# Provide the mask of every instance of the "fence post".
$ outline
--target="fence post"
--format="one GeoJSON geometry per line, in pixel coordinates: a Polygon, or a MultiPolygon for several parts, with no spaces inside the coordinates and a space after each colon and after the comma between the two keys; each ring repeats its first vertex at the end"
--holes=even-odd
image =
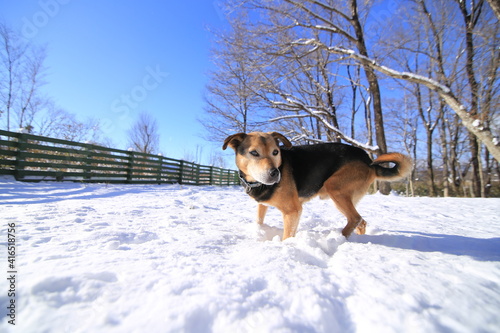
{"type": "Polygon", "coordinates": [[[132,182],[133,178],[133,173],[134,155],[134,151],[130,150],[128,152],[127,175],[127,182],[130,183],[132,182]]]}
{"type": "Polygon", "coordinates": [[[209,181],[209,185],[213,185],[214,181],[213,180],[213,171],[214,167],[212,166],[210,166],[210,172],[209,181]]]}
{"type": "Polygon", "coordinates": [[[17,148],[18,149],[16,158],[15,169],[15,176],[16,180],[21,180],[24,178],[24,174],[22,171],[23,169],[24,171],[26,154],[26,149],[25,145],[27,144],[27,139],[25,134],[23,133],[19,133],[18,137],[17,148]]]}
{"type": "Polygon", "coordinates": [[[156,178],[157,183],[158,181],[158,185],[162,184],[161,183],[161,174],[163,163],[163,155],[159,154],[158,154],[158,176],[156,178]]]}
{"type": "Polygon", "coordinates": [[[91,178],[91,163],[89,162],[91,155],[91,147],[93,147],[89,144],[88,144],[83,147],[83,149],[85,157],[85,161],[83,164],[84,173],[83,180],[85,182],[89,181],[91,178]]]}
{"type": "Polygon", "coordinates": [[[200,185],[200,165],[198,164],[196,164],[196,181],[195,179],[196,185],[200,185]]]}
{"type": "Polygon", "coordinates": [[[179,184],[183,185],[181,184],[183,184],[184,168],[185,170],[184,166],[184,162],[182,159],[180,162],[180,167],[179,180],[179,184]]]}

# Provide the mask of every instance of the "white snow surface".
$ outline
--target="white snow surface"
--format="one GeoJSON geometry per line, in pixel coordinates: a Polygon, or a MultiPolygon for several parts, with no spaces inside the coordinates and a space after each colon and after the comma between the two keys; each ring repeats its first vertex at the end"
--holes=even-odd
{"type": "Polygon", "coordinates": [[[354,235],[346,241],[341,233],[345,220],[329,200],[315,199],[305,205],[297,236],[281,242],[282,222],[280,212],[270,208],[264,227],[258,227],[254,222],[256,203],[238,187],[202,187],[171,185],[116,185],[65,183],[19,183],[6,176],[0,178],[1,254],[3,270],[7,273],[7,223],[16,223],[16,270],[16,326],[10,325],[6,313],[9,302],[7,280],[3,277],[0,284],[1,332],[385,332],[500,332],[500,199],[412,198],[398,196],[367,195],[357,207],[368,223],[367,235],[354,235]]]}

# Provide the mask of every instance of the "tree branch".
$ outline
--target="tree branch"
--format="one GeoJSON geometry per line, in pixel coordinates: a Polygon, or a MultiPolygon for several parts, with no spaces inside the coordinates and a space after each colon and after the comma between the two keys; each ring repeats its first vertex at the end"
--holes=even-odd
{"type": "Polygon", "coordinates": [[[398,71],[380,64],[376,61],[355,52],[355,51],[341,47],[329,47],[317,40],[312,39],[296,41],[294,44],[301,45],[309,45],[322,47],[332,53],[342,55],[355,60],[364,65],[368,66],[381,73],[396,79],[402,79],[411,82],[423,85],[437,93],[460,118],[467,129],[472,133],[486,146],[488,150],[497,161],[500,161],[500,143],[499,139],[495,137],[487,126],[487,124],[483,124],[480,119],[470,115],[466,108],[453,93],[450,88],[430,78],[419,75],[414,73],[398,71]]]}

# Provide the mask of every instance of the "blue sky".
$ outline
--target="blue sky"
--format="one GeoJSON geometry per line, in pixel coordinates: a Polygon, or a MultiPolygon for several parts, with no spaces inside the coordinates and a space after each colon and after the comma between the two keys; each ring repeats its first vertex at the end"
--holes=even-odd
{"type": "Polygon", "coordinates": [[[212,36],[208,28],[222,29],[227,23],[221,13],[216,1],[185,0],[179,1],[143,0],[139,1],[55,0],[24,1],[0,0],[0,18],[34,43],[47,45],[47,83],[43,90],[62,108],[77,115],[81,121],[90,116],[100,119],[105,133],[114,143],[117,148],[126,148],[126,133],[141,111],[147,111],[157,119],[160,135],[160,149],[167,157],[180,158],[201,148],[203,152],[204,162],[212,149],[217,150],[221,147],[205,141],[202,137],[204,129],[196,119],[203,115],[203,91],[211,65],[209,54],[212,36]]]}

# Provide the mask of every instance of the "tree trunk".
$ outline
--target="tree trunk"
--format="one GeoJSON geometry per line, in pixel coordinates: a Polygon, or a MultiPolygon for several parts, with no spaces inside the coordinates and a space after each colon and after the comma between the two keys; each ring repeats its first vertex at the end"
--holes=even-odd
{"type": "MultiPolygon", "coordinates": [[[[444,118],[441,121],[440,133],[441,143],[441,150],[443,169],[442,175],[443,179],[443,196],[447,198],[450,194],[450,175],[449,158],[448,145],[446,131],[446,122],[444,118]]],[[[444,104],[441,100],[441,108],[444,108],[444,104]]]]}
{"type": "MultiPolygon", "coordinates": [[[[374,116],[376,141],[378,146],[378,155],[386,153],[387,149],[383,119],[382,104],[379,82],[375,72],[373,68],[363,63],[365,74],[369,84],[370,93],[372,97],[374,116]]],[[[354,28],[357,48],[362,56],[368,57],[368,53],[365,42],[362,27],[358,15],[357,0],[351,0],[350,4],[351,8],[351,23],[354,28]]],[[[380,182],[379,187],[379,191],[383,194],[389,194],[391,190],[390,182],[380,182]]]]}
{"type": "Polygon", "coordinates": [[[437,196],[437,191],[435,183],[435,178],[433,165],[432,146],[432,131],[427,130],[427,143],[426,141],[427,147],[427,169],[429,177],[429,182],[430,194],[433,198],[437,196]]]}
{"type": "MultiPolygon", "coordinates": [[[[465,65],[471,94],[469,115],[475,119],[481,119],[478,116],[479,94],[479,86],[475,77],[474,64],[474,42],[473,38],[474,28],[481,11],[482,1],[478,7],[472,7],[470,13],[468,12],[466,2],[464,1],[459,1],[459,6],[464,19],[466,48],[466,63],[465,65]]],[[[469,135],[469,139],[472,162],[472,184],[474,196],[479,198],[481,195],[481,189],[483,186],[480,175],[480,158],[481,160],[479,145],[475,136],[471,133],[469,135]]]]}
{"type": "Polygon", "coordinates": [[[471,172],[472,176],[472,182],[471,186],[472,190],[471,196],[476,197],[481,197],[481,182],[479,172],[480,172],[479,159],[480,159],[478,142],[475,136],[471,133],[469,133],[469,144],[471,156],[471,160],[472,168],[471,172]]]}

